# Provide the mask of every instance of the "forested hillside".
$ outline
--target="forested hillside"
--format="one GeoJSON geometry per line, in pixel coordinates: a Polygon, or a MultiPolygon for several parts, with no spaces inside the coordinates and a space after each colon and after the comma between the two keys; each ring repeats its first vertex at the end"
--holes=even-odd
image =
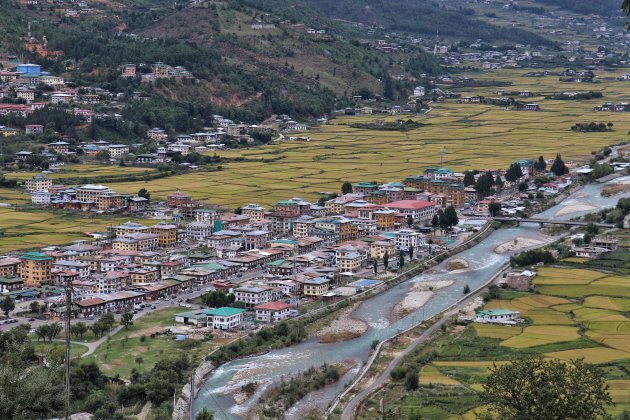
{"type": "Polygon", "coordinates": [[[323,12],[333,17],[373,25],[382,26],[390,30],[435,36],[438,31],[440,35],[468,40],[482,39],[483,41],[495,43],[519,43],[537,45],[555,46],[553,42],[543,36],[521,29],[496,26],[476,19],[474,10],[469,8],[455,6],[456,2],[452,2],[453,7],[447,8],[445,6],[429,0],[401,0],[394,2],[386,2],[378,0],[305,0],[323,12]]]}
{"type": "Polygon", "coordinates": [[[590,0],[533,0],[536,2],[546,5],[559,7],[563,9],[583,14],[598,14],[606,16],[622,16],[621,7],[621,0],[598,0],[594,1],[590,0]]]}

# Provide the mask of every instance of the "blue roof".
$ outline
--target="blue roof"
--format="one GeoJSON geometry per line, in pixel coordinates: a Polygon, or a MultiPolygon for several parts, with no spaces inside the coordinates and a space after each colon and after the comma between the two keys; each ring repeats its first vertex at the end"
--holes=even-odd
{"type": "Polygon", "coordinates": [[[371,287],[379,284],[382,283],[381,281],[368,279],[361,279],[356,281],[349,284],[349,286],[358,287],[371,287]]]}

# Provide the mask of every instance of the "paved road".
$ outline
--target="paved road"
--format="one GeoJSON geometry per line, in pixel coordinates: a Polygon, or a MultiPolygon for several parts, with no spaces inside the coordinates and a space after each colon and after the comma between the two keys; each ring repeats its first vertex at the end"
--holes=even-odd
{"type": "Polygon", "coordinates": [[[407,347],[402,353],[395,357],[374,381],[366,388],[354,396],[345,406],[341,416],[341,420],[351,420],[356,418],[355,411],[359,404],[367,397],[382,386],[389,377],[391,371],[399,364],[401,360],[421,344],[424,344],[431,335],[454,315],[458,313],[463,308],[473,299],[480,295],[487,285],[494,281],[499,276],[493,276],[489,282],[462,300],[448,311],[437,321],[426,330],[407,347]]]}

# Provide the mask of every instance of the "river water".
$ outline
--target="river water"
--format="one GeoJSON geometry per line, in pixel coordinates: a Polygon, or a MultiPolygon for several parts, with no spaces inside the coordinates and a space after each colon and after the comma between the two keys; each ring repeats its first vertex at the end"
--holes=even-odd
{"type": "MultiPolygon", "coordinates": [[[[199,412],[204,406],[214,413],[215,418],[223,420],[241,419],[248,410],[253,407],[266,388],[282,379],[313,366],[352,360],[356,365],[337,383],[311,394],[286,413],[287,419],[298,419],[306,407],[324,408],[337,394],[341,393],[358,372],[361,365],[367,359],[372,341],[377,340],[382,341],[442,311],[461,298],[464,285],[468,284],[473,291],[484,283],[510,258],[510,253],[499,254],[493,251],[497,246],[517,238],[545,239],[540,233],[537,224],[521,224],[521,226],[497,230],[478,244],[457,255],[469,262],[469,269],[447,272],[444,262],[431,270],[396,286],[364,302],[353,312],[353,318],[367,322],[369,327],[366,333],[355,339],[343,342],[323,344],[312,338],[296,346],[272,351],[267,354],[250,358],[234,360],[219,367],[205,382],[194,403],[193,412],[199,412]],[[437,290],[433,298],[420,309],[394,322],[389,321],[390,313],[395,305],[403,299],[415,282],[453,280],[453,285],[437,290]],[[242,404],[238,405],[229,394],[243,385],[254,381],[260,384],[256,394],[242,404]]],[[[608,198],[599,196],[603,185],[594,184],[585,186],[557,205],[538,215],[552,219],[566,220],[605,208],[614,206],[619,198],[630,196],[630,192],[608,198]]],[[[610,181],[614,183],[628,181],[630,176],[610,181]]]]}

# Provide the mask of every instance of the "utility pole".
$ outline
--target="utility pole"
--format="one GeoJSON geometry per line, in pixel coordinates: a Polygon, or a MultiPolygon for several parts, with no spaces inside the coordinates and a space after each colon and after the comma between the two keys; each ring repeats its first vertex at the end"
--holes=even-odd
{"type": "Polygon", "coordinates": [[[194,370],[191,376],[190,392],[189,403],[189,420],[193,420],[193,403],[195,391],[194,386],[194,381],[195,373],[194,370]]]}
{"type": "Polygon", "coordinates": [[[66,300],[65,323],[65,386],[66,398],[65,419],[68,420],[70,416],[70,344],[70,329],[71,323],[70,323],[72,299],[72,284],[69,276],[66,281],[66,300]]]}

